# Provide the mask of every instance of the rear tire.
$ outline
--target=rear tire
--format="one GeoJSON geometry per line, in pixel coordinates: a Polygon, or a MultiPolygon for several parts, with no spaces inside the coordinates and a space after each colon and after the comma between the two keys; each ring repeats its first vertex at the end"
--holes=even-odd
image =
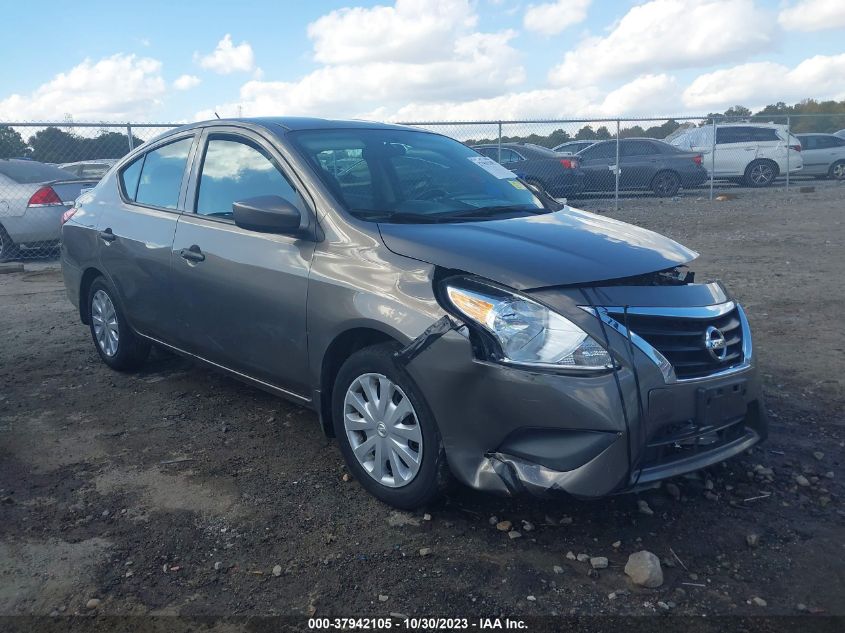
{"type": "Polygon", "coordinates": [[[0,262],[5,262],[19,258],[20,254],[20,249],[18,245],[14,243],[3,226],[0,224],[0,262]]]}
{"type": "Polygon", "coordinates": [[[744,181],[747,186],[756,188],[770,186],[778,175],[778,169],[777,164],[770,160],[760,159],[751,162],[745,170],[744,181]]]}
{"type": "Polygon", "coordinates": [[[680,189],[681,183],[679,175],[675,172],[666,170],[659,172],[655,175],[651,183],[651,189],[658,197],[672,197],[676,195],[680,189]]]}
{"type": "Polygon", "coordinates": [[[150,351],[151,344],[137,335],[130,327],[116,298],[116,293],[104,277],[99,277],[91,283],[88,294],[89,326],[95,348],[103,362],[113,369],[123,371],[137,368],[144,363],[150,351]]]}
{"type": "Polygon", "coordinates": [[[828,176],[830,179],[839,180],[845,180],[845,160],[839,160],[832,164],[829,169],[828,176]]]}
{"type": "Polygon", "coordinates": [[[422,394],[405,370],[396,363],[393,355],[399,348],[397,344],[385,343],[363,349],[350,356],[339,370],[332,393],[332,416],[335,434],[345,461],[355,477],[369,493],[391,506],[410,510],[426,504],[439,497],[448,485],[449,473],[442,441],[432,413],[422,394]]]}

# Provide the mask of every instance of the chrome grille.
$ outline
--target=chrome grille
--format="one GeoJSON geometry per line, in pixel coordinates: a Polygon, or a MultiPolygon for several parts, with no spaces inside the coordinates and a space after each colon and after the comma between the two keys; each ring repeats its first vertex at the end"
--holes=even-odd
{"type": "Polygon", "coordinates": [[[650,314],[609,310],[610,315],[623,326],[623,334],[626,323],[628,328],[660,352],[672,365],[678,379],[700,378],[726,369],[743,362],[743,331],[738,311],[735,307],[726,313],[718,316],[697,317],[650,314]],[[725,338],[726,352],[723,359],[716,359],[707,348],[705,344],[707,330],[711,326],[719,330],[725,338]]]}

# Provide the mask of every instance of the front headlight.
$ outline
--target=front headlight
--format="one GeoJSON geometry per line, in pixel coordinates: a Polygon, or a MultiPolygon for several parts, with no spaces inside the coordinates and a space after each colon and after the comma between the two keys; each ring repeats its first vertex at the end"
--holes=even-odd
{"type": "Polygon", "coordinates": [[[612,359],[607,351],[585,332],[569,320],[544,306],[529,299],[494,289],[470,289],[447,283],[445,290],[449,300],[454,308],[494,336],[501,348],[504,362],[550,368],[566,368],[584,370],[604,370],[613,367],[612,359]]]}

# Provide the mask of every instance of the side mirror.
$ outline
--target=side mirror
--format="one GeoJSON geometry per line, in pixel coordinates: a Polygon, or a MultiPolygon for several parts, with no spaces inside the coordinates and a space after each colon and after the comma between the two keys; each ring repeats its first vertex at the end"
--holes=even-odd
{"type": "Polygon", "coordinates": [[[233,202],[233,218],[236,225],[242,228],[259,232],[289,234],[295,233],[300,229],[301,219],[301,213],[294,205],[280,196],[270,195],[255,197],[239,201],[233,202]]]}

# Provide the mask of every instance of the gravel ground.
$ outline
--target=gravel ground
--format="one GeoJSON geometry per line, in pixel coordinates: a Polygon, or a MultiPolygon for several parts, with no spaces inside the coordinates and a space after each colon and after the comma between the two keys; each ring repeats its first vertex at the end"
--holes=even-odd
{"type": "MultiPolygon", "coordinates": [[[[697,476],[681,478],[658,490],[592,502],[497,498],[458,487],[439,504],[414,514],[398,513],[372,499],[348,476],[335,445],[323,438],[312,413],[172,356],[155,352],[145,370],[125,375],[111,371],[97,359],[88,333],[67,301],[55,263],[28,263],[25,272],[0,275],[0,614],[113,614],[385,616],[389,614],[463,616],[579,614],[845,614],[845,540],[843,496],[845,372],[842,316],[845,312],[843,222],[845,188],[834,183],[814,183],[815,193],[733,190],[738,199],[711,203],[702,190],[671,201],[646,197],[624,201],[614,217],[663,232],[703,253],[694,266],[699,280],[722,278],[749,310],[773,428],[765,446],[697,476]],[[645,548],[663,560],[664,584],[652,590],[631,585],[623,570],[629,555],[645,548]],[[493,520],[510,521],[519,539],[497,529],[493,520]],[[595,570],[576,555],[608,558],[595,570]]],[[[577,205],[601,211],[613,202],[584,200],[577,205]]]]}

